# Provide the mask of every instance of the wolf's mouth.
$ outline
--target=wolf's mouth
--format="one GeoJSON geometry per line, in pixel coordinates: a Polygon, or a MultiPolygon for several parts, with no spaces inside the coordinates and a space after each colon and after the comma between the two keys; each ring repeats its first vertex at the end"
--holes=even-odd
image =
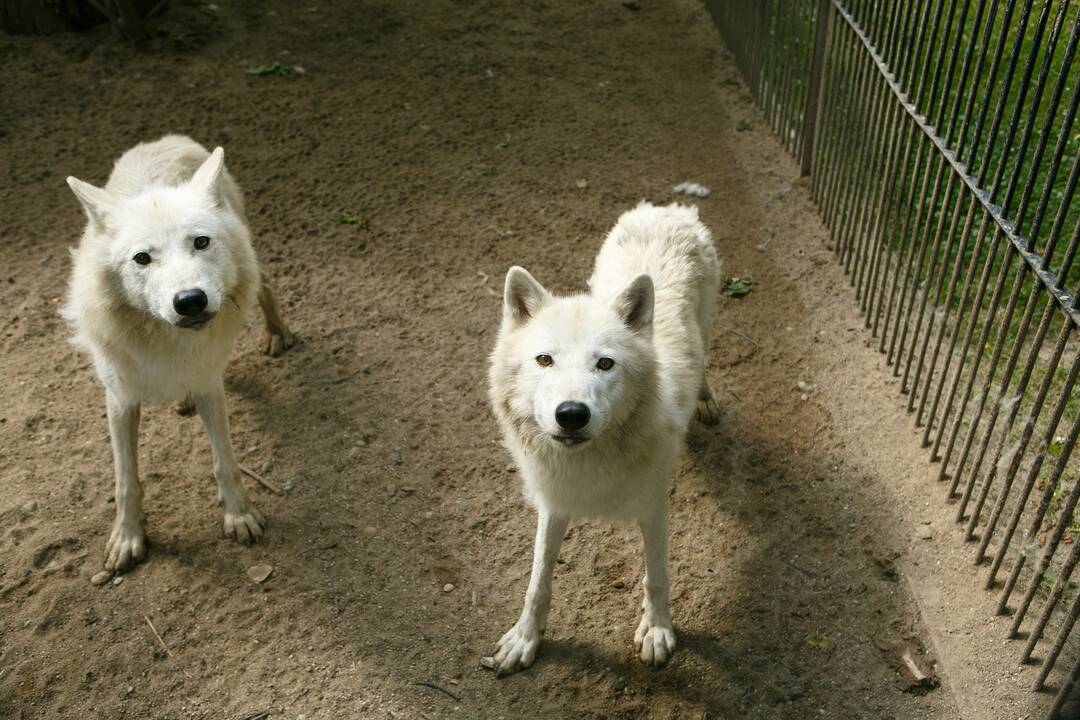
{"type": "Polygon", "coordinates": [[[176,327],[187,329],[198,330],[207,326],[215,317],[215,313],[204,313],[200,315],[192,317],[184,317],[178,320],[175,324],[176,327]]]}
{"type": "Polygon", "coordinates": [[[556,441],[566,446],[575,446],[586,442],[590,439],[586,436],[578,435],[560,434],[562,435],[554,435],[550,436],[556,441]]]}

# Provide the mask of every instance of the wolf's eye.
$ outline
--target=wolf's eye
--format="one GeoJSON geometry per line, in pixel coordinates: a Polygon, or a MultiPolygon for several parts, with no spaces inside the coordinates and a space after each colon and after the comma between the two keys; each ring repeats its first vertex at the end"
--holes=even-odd
{"type": "Polygon", "coordinates": [[[615,364],[613,359],[606,357],[601,357],[597,362],[596,367],[603,371],[607,371],[611,369],[615,364]]]}
{"type": "Polygon", "coordinates": [[[142,265],[148,265],[151,261],[151,256],[146,252],[139,252],[134,255],[133,259],[137,264],[142,265]]]}
{"type": "Polygon", "coordinates": [[[207,248],[210,243],[210,238],[207,236],[198,236],[194,238],[194,247],[199,250],[207,248]]]}
{"type": "Polygon", "coordinates": [[[553,359],[550,355],[546,354],[537,355],[535,359],[538,365],[542,367],[550,367],[554,363],[553,359]]]}

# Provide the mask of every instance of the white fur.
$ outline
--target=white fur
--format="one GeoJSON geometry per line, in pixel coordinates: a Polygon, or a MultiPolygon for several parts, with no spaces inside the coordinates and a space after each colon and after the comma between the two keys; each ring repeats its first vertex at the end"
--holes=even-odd
{"type": "Polygon", "coordinates": [[[68,182],[87,214],[88,223],[78,248],[73,251],[74,268],[64,316],[73,324],[75,344],[90,353],[105,389],[115,465],[117,518],[107,549],[107,569],[124,570],[145,555],[141,495],[137,471],[137,435],[141,402],[189,398],[195,403],[211,436],[220,501],[225,505],[225,531],[243,542],[261,536],[263,520],[238,481],[240,469],[230,443],[222,377],[236,338],[257,299],[267,318],[267,350],[275,355],[294,341],[282,319],[269,286],[261,276],[244,216],[241,192],[225,168],[222,148],[210,153],[189,138],[174,135],[134,147],[119,158],[104,189],[70,177],[68,182]],[[185,318],[174,309],[174,296],[181,290],[202,289],[207,299],[205,311],[197,318],[185,318]],[[142,265],[133,260],[138,253],[148,253],[152,261],[142,265]],[[209,237],[209,246],[199,249],[193,242],[199,236],[209,237]],[[182,324],[191,321],[204,323],[196,329],[182,324]]]}
{"type": "Polygon", "coordinates": [[[686,429],[696,403],[700,419],[715,423],[717,408],[703,374],[720,269],[710,233],[699,221],[696,208],[673,204],[662,208],[645,203],[622,215],[599,251],[588,295],[553,297],[522,268],[512,268],[506,279],[503,320],[491,360],[490,395],[506,444],[521,470],[526,498],[538,511],[538,524],[532,573],[521,618],[501,640],[492,663],[501,676],[532,664],[546,620],[552,571],[569,519],[582,516],[637,520],[643,532],[646,561],[644,613],[634,640],[643,661],[657,668],[675,649],[675,636],[668,610],[666,493],[669,479],[682,450],[686,429]],[[564,400],[584,403],[591,412],[586,427],[569,434],[556,422],[555,410],[564,400]],[[597,367],[601,357],[615,361],[609,371],[597,367]],[[536,360],[541,354],[553,360],[545,367],[536,360]]]}

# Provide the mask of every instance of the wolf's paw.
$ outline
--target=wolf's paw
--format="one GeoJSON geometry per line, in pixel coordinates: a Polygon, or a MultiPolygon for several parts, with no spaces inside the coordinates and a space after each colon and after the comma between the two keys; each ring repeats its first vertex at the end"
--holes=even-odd
{"type": "Polygon", "coordinates": [[[520,670],[530,667],[534,662],[540,643],[540,632],[534,628],[523,628],[520,620],[499,640],[494,657],[494,668],[498,677],[504,677],[520,670]]]}
{"type": "Polygon", "coordinates": [[[719,405],[710,392],[709,397],[698,400],[696,410],[698,421],[705,425],[715,425],[719,423],[721,412],[719,405]]]}
{"type": "Polygon", "coordinates": [[[651,621],[646,614],[642,619],[635,634],[634,642],[640,658],[643,663],[655,669],[663,666],[671,657],[676,647],[676,639],[674,630],[670,622],[664,623],[651,621]]]}
{"type": "Polygon", "coordinates": [[[106,559],[105,568],[110,571],[122,572],[132,567],[145,557],[146,549],[144,531],[139,523],[125,523],[117,521],[114,526],[106,547],[106,559]]]}
{"type": "Polygon", "coordinates": [[[270,356],[275,357],[279,356],[294,345],[296,341],[295,336],[287,327],[283,326],[274,330],[267,329],[263,338],[263,353],[270,356]]]}
{"type": "Polygon", "coordinates": [[[183,400],[177,403],[175,407],[175,412],[182,417],[188,417],[192,416],[196,413],[197,409],[195,402],[192,396],[189,395],[183,400]]]}
{"type": "Polygon", "coordinates": [[[228,537],[246,545],[255,542],[261,538],[265,524],[264,516],[252,503],[245,501],[236,508],[231,510],[227,508],[224,515],[224,534],[228,537]]]}

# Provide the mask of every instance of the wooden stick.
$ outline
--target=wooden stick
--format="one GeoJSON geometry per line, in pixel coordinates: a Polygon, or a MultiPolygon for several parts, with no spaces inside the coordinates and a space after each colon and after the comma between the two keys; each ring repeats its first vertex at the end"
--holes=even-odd
{"type": "Polygon", "coordinates": [[[171,657],[171,652],[163,640],[161,636],[148,615],[144,612],[144,619],[149,626],[161,647],[165,652],[167,656],[171,657]]]}
{"type": "Polygon", "coordinates": [[[278,486],[262,477],[252,470],[240,464],[240,469],[242,473],[253,479],[275,494],[283,497],[285,494],[284,490],[278,486]]]}
{"type": "Polygon", "coordinates": [[[434,683],[428,682],[415,682],[414,685],[427,687],[441,692],[459,702],[461,701],[461,697],[458,695],[434,683]]]}

